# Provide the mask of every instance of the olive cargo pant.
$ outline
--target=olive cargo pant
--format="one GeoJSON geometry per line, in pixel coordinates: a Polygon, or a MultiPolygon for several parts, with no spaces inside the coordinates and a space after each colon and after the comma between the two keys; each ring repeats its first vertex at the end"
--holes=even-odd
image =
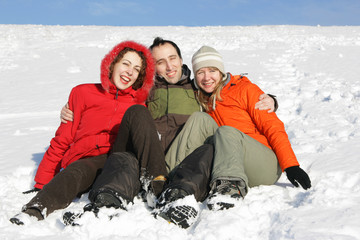
{"type": "Polygon", "coordinates": [[[219,127],[213,119],[206,113],[201,112],[197,112],[192,114],[179,134],[174,141],[166,156],[167,167],[171,170],[181,163],[186,156],[204,143],[210,143],[214,145],[214,158],[211,173],[211,183],[217,179],[224,179],[235,180],[240,178],[244,180],[248,187],[263,185],[270,185],[275,183],[279,178],[281,174],[281,170],[276,157],[273,151],[261,143],[232,127],[228,126],[219,127]]]}

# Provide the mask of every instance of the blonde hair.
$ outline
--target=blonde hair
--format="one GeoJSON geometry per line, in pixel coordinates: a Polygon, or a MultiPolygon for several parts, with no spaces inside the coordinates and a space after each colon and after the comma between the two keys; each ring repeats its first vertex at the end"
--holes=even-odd
{"type": "MultiPolygon", "coordinates": [[[[220,80],[212,93],[208,93],[204,91],[199,87],[198,88],[197,95],[197,99],[199,102],[203,110],[205,110],[207,112],[215,109],[215,104],[216,100],[221,101],[222,101],[221,94],[221,92],[225,84],[225,81],[221,80],[223,79],[223,75],[221,71],[217,68],[215,67],[211,67],[209,68],[215,70],[219,71],[220,75],[220,80]]],[[[195,75],[195,82],[196,80],[196,73],[195,75]]]]}

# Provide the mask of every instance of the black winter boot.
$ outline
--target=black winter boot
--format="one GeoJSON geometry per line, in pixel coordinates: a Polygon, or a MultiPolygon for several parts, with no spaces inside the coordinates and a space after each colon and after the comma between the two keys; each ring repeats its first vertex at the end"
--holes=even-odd
{"type": "Polygon", "coordinates": [[[34,217],[38,219],[36,220],[43,220],[44,218],[40,210],[36,208],[26,208],[28,209],[23,209],[23,211],[21,213],[17,214],[13,217],[10,220],[11,223],[19,225],[23,225],[30,222],[30,217],[34,217]]]}
{"type": "Polygon", "coordinates": [[[197,203],[193,195],[189,196],[184,190],[175,188],[176,189],[168,189],[160,196],[159,201],[157,206],[158,208],[157,213],[156,211],[155,216],[159,216],[166,220],[175,224],[183,228],[187,228],[191,226],[197,219],[199,208],[197,203]],[[186,200],[183,198],[188,198],[186,200]]]}
{"type": "Polygon", "coordinates": [[[158,200],[157,207],[158,208],[160,208],[166,205],[179,199],[181,199],[189,195],[185,190],[177,188],[168,188],[162,193],[158,200]]]}
{"type": "MultiPolygon", "coordinates": [[[[77,226],[81,225],[80,224],[76,222],[82,217],[85,212],[93,212],[95,217],[97,217],[101,207],[111,208],[111,207],[116,209],[120,208],[124,210],[126,210],[127,201],[125,200],[121,200],[112,194],[105,192],[102,193],[100,193],[95,197],[95,201],[91,203],[85,205],[82,213],[69,212],[65,212],[63,216],[63,223],[66,225],[77,226]]],[[[114,215],[110,215],[109,217],[110,221],[116,214],[114,215]]]]}
{"type": "Polygon", "coordinates": [[[239,199],[244,198],[247,193],[247,188],[245,182],[241,179],[235,181],[227,180],[223,180],[217,179],[212,185],[211,190],[209,194],[207,205],[210,210],[220,210],[227,209],[231,208],[235,206],[239,199]]]}
{"type": "Polygon", "coordinates": [[[113,207],[117,209],[118,208],[120,208],[126,210],[127,201],[114,196],[113,194],[105,192],[98,194],[95,199],[94,204],[99,208],[104,206],[108,208],[113,207]]]}
{"type": "Polygon", "coordinates": [[[79,226],[80,226],[80,224],[76,222],[82,217],[85,212],[93,212],[96,218],[99,211],[99,207],[95,204],[93,203],[89,203],[85,205],[83,209],[83,212],[77,212],[79,213],[69,211],[64,213],[63,216],[63,221],[64,225],[79,226]]]}

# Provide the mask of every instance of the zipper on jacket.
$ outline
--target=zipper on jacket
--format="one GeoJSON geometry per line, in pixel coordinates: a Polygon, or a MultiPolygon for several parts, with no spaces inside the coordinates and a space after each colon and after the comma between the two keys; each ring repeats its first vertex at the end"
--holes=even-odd
{"type": "MultiPolygon", "coordinates": [[[[115,101],[114,110],[113,114],[108,123],[107,130],[110,134],[111,130],[110,127],[114,117],[116,114],[116,113],[118,110],[119,105],[118,101],[115,101]]],[[[117,100],[118,98],[118,94],[119,90],[117,87],[116,90],[115,99],[113,100],[117,100]]]]}

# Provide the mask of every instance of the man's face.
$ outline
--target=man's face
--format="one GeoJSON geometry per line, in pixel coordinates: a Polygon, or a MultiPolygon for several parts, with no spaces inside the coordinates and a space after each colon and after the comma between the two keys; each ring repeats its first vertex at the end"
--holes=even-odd
{"type": "Polygon", "coordinates": [[[164,77],[167,82],[171,84],[175,84],[180,80],[182,73],[182,67],[183,63],[175,48],[170,44],[169,43],[165,43],[165,44],[155,47],[152,50],[152,54],[155,61],[155,70],[158,75],[164,77]]]}

